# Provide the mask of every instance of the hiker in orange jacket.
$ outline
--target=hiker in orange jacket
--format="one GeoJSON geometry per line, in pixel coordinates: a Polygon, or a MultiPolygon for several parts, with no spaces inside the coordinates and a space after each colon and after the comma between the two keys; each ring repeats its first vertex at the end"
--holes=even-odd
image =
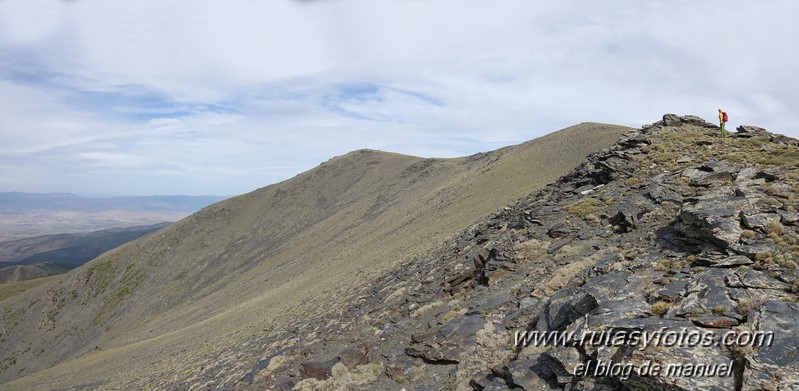
{"type": "Polygon", "coordinates": [[[728,116],[726,112],[721,108],[718,109],[719,113],[719,119],[720,123],[721,135],[722,139],[727,137],[726,129],[725,128],[725,124],[728,120],[728,116]]]}

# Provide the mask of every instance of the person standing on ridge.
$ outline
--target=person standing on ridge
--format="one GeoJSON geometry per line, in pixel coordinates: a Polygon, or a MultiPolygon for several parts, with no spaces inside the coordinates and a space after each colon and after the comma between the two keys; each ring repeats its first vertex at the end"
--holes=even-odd
{"type": "Polygon", "coordinates": [[[728,120],[728,114],[721,108],[718,109],[719,113],[719,119],[720,123],[721,135],[722,138],[726,138],[727,135],[725,127],[725,124],[728,120]]]}

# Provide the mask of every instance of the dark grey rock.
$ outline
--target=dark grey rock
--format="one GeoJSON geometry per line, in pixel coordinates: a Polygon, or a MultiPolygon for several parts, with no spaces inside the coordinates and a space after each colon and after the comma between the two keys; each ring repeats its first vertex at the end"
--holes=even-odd
{"type": "Polygon", "coordinates": [[[662,122],[663,122],[665,126],[671,126],[675,127],[680,126],[683,124],[682,120],[678,115],[672,114],[665,114],[663,117],[662,122]]]}
{"type": "Polygon", "coordinates": [[[743,224],[746,228],[752,229],[756,229],[764,231],[770,219],[771,220],[778,220],[780,219],[779,215],[772,213],[759,213],[759,210],[745,210],[741,212],[741,220],[743,224]]]}
{"type": "Polygon", "coordinates": [[[570,237],[567,238],[563,239],[562,239],[555,242],[550,245],[547,251],[548,254],[553,254],[557,252],[563,247],[567,245],[573,241],[574,239],[570,237]]]}
{"type": "Polygon", "coordinates": [[[743,270],[738,270],[731,274],[725,277],[726,284],[731,287],[767,289],[782,291],[787,291],[792,287],[788,284],[778,280],[760,271],[751,269],[745,269],[743,270]]]}
{"type": "Polygon", "coordinates": [[[691,115],[680,116],[673,114],[665,114],[662,120],[652,125],[656,126],[660,126],[679,127],[685,125],[690,125],[699,127],[710,128],[718,128],[718,126],[708,122],[701,118],[697,116],[691,115]]]}
{"type": "Polygon", "coordinates": [[[478,331],[482,329],[485,324],[485,320],[481,317],[477,315],[456,318],[446,324],[439,329],[438,334],[448,341],[462,341],[471,337],[478,331]]]}
{"type": "Polygon", "coordinates": [[[708,186],[712,184],[717,183],[731,182],[733,178],[732,174],[725,172],[710,172],[694,177],[691,181],[691,185],[698,186],[708,186]]]}
{"type": "Polygon", "coordinates": [[[519,308],[522,308],[521,309],[530,307],[536,304],[539,300],[535,298],[531,297],[525,297],[519,301],[519,308]]]}
{"type": "Polygon", "coordinates": [[[688,281],[676,281],[668,284],[657,290],[651,297],[650,302],[654,302],[658,300],[664,300],[670,302],[675,302],[681,299],[684,295],[688,285],[688,281]]]}
{"type": "Polygon", "coordinates": [[[343,350],[339,356],[339,361],[349,369],[353,369],[359,365],[364,365],[369,363],[368,356],[367,357],[368,350],[364,347],[358,349],[350,348],[343,350]]]}
{"type": "Polygon", "coordinates": [[[779,211],[778,213],[780,217],[783,224],[792,225],[796,225],[797,222],[799,222],[799,213],[793,212],[783,211],[779,211]]]}
{"type": "Polygon", "coordinates": [[[697,257],[696,264],[704,266],[719,267],[732,267],[744,265],[749,265],[755,262],[746,256],[738,255],[728,257],[720,258],[697,257]]]}
{"type": "Polygon", "coordinates": [[[671,188],[664,185],[659,184],[655,183],[651,183],[648,188],[648,193],[650,197],[658,203],[666,202],[667,201],[677,203],[682,203],[682,197],[675,191],[671,188]]]}
{"type": "Polygon", "coordinates": [[[650,315],[650,305],[644,299],[642,294],[640,297],[630,298],[622,300],[602,302],[589,316],[588,322],[591,328],[596,328],[601,327],[619,320],[637,318],[650,315]]]}
{"type": "Polygon", "coordinates": [[[678,212],[678,220],[675,228],[686,236],[705,240],[724,248],[735,248],[738,244],[742,230],[739,221],[740,211],[751,206],[748,199],[744,197],[726,197],[722,197],[703,199],[692,205],[686,205],[678,212]]]}
{"type": "Polygon", "coordinates": [[[431,335],[418,337],[414,335],[414,340],[421,342],[419,344],[406,348],[406,354],[412,357],[416,357],[421,358],[427,361],[442,364],[455,364],[460,362],[462,353],[469,348],[475,345],[475,334],[484,327],[485,323],[484,319],[478,315],[472,315],[453,319],[443,326],[436,332],[431,335]]]}
{"type": "Polygon", "coordinates": [[[546,354],[559,364],[562,369],[570,375],[575,376],[574,370],[578,365],[588,360],[580,351],[575,348],[569,347],[559,347],[557,348],[550,348],[546,354]]]}
{"type": "Polygon", "coordinates": [[[625,271],[613,271],[599,276],[587,282],[582,288],[586,292],[590,294],[599,301],[613,301],[629,297],[632,293],[630,288],[632,273],[625,271]]]}
{"type": "Polygon", "coordinates": [[[667,314],[671,316],[676,316],[686,318],[697,318],[706,315],[724,313],[722,314],[734,313],[735,303],[728,295],[729,288],[725,284],[725,280],[734,275],[730,269],[709,269],[698,278],[694,280],[687,286],[686,290],[687,294],[684,299],[674,305],[667,314]]]}
{"type": "Polygon", "coordinates": [[[720,161],[716,159],[712,159],[703,163],[697,167],[701,171],[717,173],[726,173],[733,177],[735,177],[740,170],[736,165],[729,163],[725,161],[720,161]]]}
{"type": "Polygon", "coordinates": [[[766,129],[760,127],[749,125],[741,125],[736,128],[738,135],[746,135],[763,134],[767,133],[766,129]]]}
{"type": "MultiPolygon", "coordinates": [[[[735,361],[720,348],[696,346],[692,347],[672,347],[668,348],[651,346],[644,350],[636,352],[628,362],[639,368],[648,363],[660,365],[662,372],[659,376],[639,376],[635,370],[629,383],[637,384],[636,389],[667,390],[701,390],[724,391],[736,389],[735,369],[735,361]],[[702,365],[702,370],[697,370],[698,365],[702,365]],[[667,373],[670,367],[673,373],[667,373]],[[687,377],[683,374],[693,375],[687,377]],[[708,374],[705,370],[712,372],[708,374]]],[[[703,332],[702,328],[693,328],[695,332],[703,332]]]]}
{"type": "Polygon", "coordinates": [[[697,116],[691,115],[684,115],[682,119],[683,124],[691,125],[700,127],[711,128],[718,128],[718,126],[712,123],[708,122],[702,118],[697,116]]]}
{"type": "Polygon", "coordinates": [[[761,333],[762,346],[759,346],[751,356],[746,356],[747,365],[744,372],[743,379],[744,389],[763,389],[796,390],[799,386],[799,344],[799,340],[795,335],[794,331],[799,329],[799,304],[779,301],[768,301],[755,313],[751,320],[753,330],[761,333]]]}
{"type": "Polygon", "coordinates": [[[565,288],[555,294],[546,308],[547,309],[541,313],[540,321],[544,329],[540,331],[561,330],[576,319],[580,318],[594,309],[597,305],[596,300],[590,295],[584,292],[576,292],[569,288],[565,288]]]}
{"type": "Polygon", "coordinates": [[[633,229],[637,228],[638,218],[643,212],[639,206],[641,203],[645,203],[645,199],[638,199],[636,200],[628,199],[619,207],[618,211],[614,216],[610,218],[610,223],[620,228],[622,232],[628,232],[633,229]]]}
{"type": "Polygon", "coordinates": [[[791,198],[794,194],[793,189],[792,191],[792,186],[786,183],[771,183],[766,190],[769,195],[782,198],[787,199],[791,198]]]}
{"type": "Polygon", "coordinates": [[[550,366],[557,365],[548,357],[544,355],[538,355],[526,359],[518,360],[511,362],[507,368],[514,386],[521,387],[525,390],[560,390],[555,379],[555,374],[550,366]]]}
{"type": "MultiPolygon", "coordinates": [[[[474,315],[484,311],[488,310],[505,305],[510,303],[510,297],[507,292],[496,292],[486,298],[481,302],[470,309],[467,315],[474,315]]],[[[529,305],[534,305],[536,301],[535,301],[529,305]]]]}
{"type": "Polygon", "coordinates": [[[754,179],[760,170],[754,167],[745,167],[740,170],[736,176],[735,181],[738,182],[754,179]]]}

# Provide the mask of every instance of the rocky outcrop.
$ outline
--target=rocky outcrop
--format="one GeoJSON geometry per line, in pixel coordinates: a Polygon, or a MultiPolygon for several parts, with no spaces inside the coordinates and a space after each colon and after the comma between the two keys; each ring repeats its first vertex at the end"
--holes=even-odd
{"type": "Polygon", "coordinates": [[[759,135],[767,136],[767,132],[766,129],[760,127],[749,125],[741,125],[737,127],[737,137],[753,137],[759,135]]]}
{"type": "Polygon", "coordinates": [[[705,128],[718,128],[718,126],[708,122],[697,116],[690,115],[680,116],[673,114],[665,114],[661,120],[650,125],[645,125],[642,129],[648,130],[654,127],[672,127],[693,126],[705,128]]]}
{"type": "Polygon", "coordinates": [[[291,342],[304,355],[288,354],[265,375],[241,379],[241,389],[290,388],[313,380],[319,388],[342,382],[330,360],[351,345],[370,346],[360,367],[377,366],[382,371],[368,383],[368,389],[551,390],[734,390],[795,389],[798,374],[799,286],[796,258],[799,253],[798,173],[793,146],[770,141],[771,133],[746,128],[746,132],[764,136],[717,138],[716,126],[697,117],[666,114],[662,120],[622,136],[613,148],[596,153],[559,181],[504,208],[443,245],[439,252],[401,262],[358,292],[352,306],[336,321],[320,321],[313,331],[318,340],[291,342]],[[308,363],[315,363],[328,372],[309,372],[308,363]]]}

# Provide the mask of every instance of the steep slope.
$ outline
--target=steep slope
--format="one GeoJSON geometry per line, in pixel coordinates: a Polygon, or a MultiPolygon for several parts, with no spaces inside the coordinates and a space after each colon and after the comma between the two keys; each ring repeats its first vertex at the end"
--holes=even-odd
{"type": "Polygon", "coordinates": [[[208,379],[210,388],[244,374],[240,368],[224,374],[215,371],[234,361],[246,366],[265,352],[258,348],[265,339],[296,338],[297,326],[317,323],[345,309],[351,294],[400,260],[425,253],[470,223],[550,182],[581,162],[589,153],[612,144],[627,127],[586,123],[516,146],[459,159],[428,159],[364,150],[338,157],[290,180],[215,204],[150,236],[125,245],[51,282],[0,303],[2,322],[0,376],[2,382],[23,377],[3,387],[14,389],[77,387],[119,389],[181,386],[208,379]]]}
{"type": "Polygon", "coordinates": [[[265,353],[242,371],[240,360],[217,361],[215,385],[238,389],[344,390],[349,389],[412,390],[794,390],[799,382],[799,265],[799,141],[751,127],[741,127],[735,138],[719,139],[717,127],[697,117],[666,115],[663,120],[622,136],[613,148],[592,155],[571,173],[465,229],[433,252],[398,263],[351,294],[351,304],[340,313],[255,345],[265,353]],[[223,374],[244,374],[226,379],[223,374]]]}

